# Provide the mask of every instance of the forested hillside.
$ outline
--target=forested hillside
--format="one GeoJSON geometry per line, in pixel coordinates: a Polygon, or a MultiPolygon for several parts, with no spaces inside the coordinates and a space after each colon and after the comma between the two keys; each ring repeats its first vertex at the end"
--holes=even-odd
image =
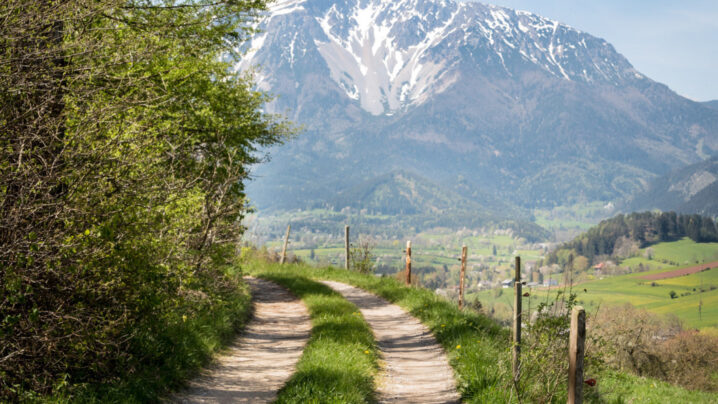
{"type": "Polygon", "coordinates": [[[558,261],[558,256],[567,251],[586,257],[590,262],[599,256],[619,256],[623,254],[621,250],[630,247],[634,242],[641,248],[658,242],[673,241],[686,237],[696,242],[713,242],[718,241],[718,228],[712,219],[698,215],[683,215],[672,212],[657,213],[653,212],[646,212],[622,215],[603,221],[572,241],[564,244],[556,251],[552,252],[547,258],[547,262],[554,263],[558,261]]]}
{"type": "Polygon", "coordinates": [[[265,1],[197,0],[114,0],[86,1],[5,0],[0,3],[0,265],[0,400],[26,400],[37,394],[71,396],[81,387],[102,386],[108,390],[147,370],[155,376],[142,382],[142,400],[153,400],[152,387],[166,376],[170,381],[205,358],[223,336],[231,335],[246,309],[246,295],[235,277],[225,271],[235,255],[235,242],[242,232],[239,222],[245,211],[244,181],[250,164],[259,161],[258,148],[281,143],[289,131],[280,119],[260,112],[268,97],[252,90],[251,78],[232,73],[231,61],[239,56],[235,51],[252,31],[249,26],[265,1]]]}

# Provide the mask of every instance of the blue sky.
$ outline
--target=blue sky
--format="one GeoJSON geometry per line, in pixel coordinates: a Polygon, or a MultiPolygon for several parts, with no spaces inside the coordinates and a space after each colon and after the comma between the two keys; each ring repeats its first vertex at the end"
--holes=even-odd
{"type": "Polygon", "coordinates": [[[649,77],[665,84],[680,94],[697,101],[718,100],[718,0],[552,0],[481,0],[484,2],[533,12],[558,21],[607,40],[640,71],[649,77]]]}

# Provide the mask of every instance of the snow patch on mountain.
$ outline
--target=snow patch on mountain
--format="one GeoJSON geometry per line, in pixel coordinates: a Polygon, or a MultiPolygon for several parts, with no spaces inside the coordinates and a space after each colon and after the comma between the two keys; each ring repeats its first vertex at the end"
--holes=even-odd
{"type": "MultiPolygon", "coordinates": [[[[334,2],[323,0],[291,0],[273,3],[259,26],[261,33],[253,38],[237,68],[245,71],[255,64],[263,64],[262,49],[267,48],[266,55],[279,48],[284,49],[282,56],[291,67],[308,49],[296,49],[297,33],[312,36],[310,46],[314,46],[329,70],[331,79],[343,90],[347,97],[358,102],[363,109],[375,115],[390,114],[421,104],[451,87],[462,75],[461,64],[465,62],[465,54],[477,55],[476,62],[491,68],[492,59],[502,73],[511,77],[521,68],[519,61],[539,67],[547,73],[564,80],[589,82],[604,81],[617,84],[622,81],[644,79],[636,70],[606,42],[555,21],[526,12],[477,3],[464,3],[451,0],[342,0],[334,2]],[[272,33],[273,40],[267,41],[267,31],[270,27],[274,30],[295,30],[286,32],[272,33]],[[279,23],[293,17],[293,24],[279,23]]],[[[272,86],[271,73],[259,84],[264,88],[272,86]]],[[[276,58],[264,55],[274,62],[276,58]]]]}

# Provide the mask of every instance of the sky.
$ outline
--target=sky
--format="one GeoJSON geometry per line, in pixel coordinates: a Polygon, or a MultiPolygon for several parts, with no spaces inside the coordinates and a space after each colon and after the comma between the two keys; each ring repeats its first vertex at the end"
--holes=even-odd
{"type": "Polygon", "coordinates": [[[482,0],[482,2],[528,11],[556,20],[608,41],[633,64],[635,68],[652,79],[665,84],[681,95],[696,101],[718,100],[718,0],[495,0],[482,0]]]}

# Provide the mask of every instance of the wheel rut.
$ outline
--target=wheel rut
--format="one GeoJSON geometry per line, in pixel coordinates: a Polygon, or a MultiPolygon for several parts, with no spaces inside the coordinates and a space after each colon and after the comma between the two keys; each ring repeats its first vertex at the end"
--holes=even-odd
{"type": "Polygon", "coordinates": [[[331,281],[323,281],[323,283],[340,293],[349,301],[357,306],[372,329],[379,346],[384,364],[377,383],[379,403],[460,403],[460,396],[456,390],[454,375],[444,351],[428,329],[415,318],[398,306],[361,289],[343,283],[331,281]]]}
{"type": "Polygon", "coordinates": [[[309,313],[305,305],[287,290],[272,282],[254,278],[245,278],[251,287],[253,298],[254,314],[239,338],[230,349],[196,379],[191,382],[188,389],[169,401],[177,403],[267,403],[277,399],[277,392],[293,374],[297,363],[310,336],[311,324],[309,313]]]}

